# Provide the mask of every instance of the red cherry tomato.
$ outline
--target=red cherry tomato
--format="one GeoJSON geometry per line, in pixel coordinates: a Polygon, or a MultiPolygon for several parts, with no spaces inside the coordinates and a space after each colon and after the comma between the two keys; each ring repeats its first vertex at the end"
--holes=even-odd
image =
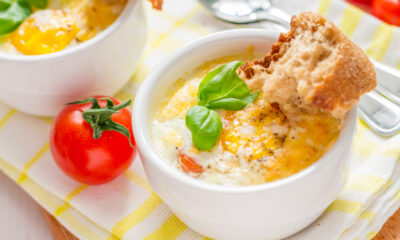
{"type": "Polygon", "coordinates": [[[373,15],[390,24],[400,26],[400,0],[373,0],[372,5],[372,9],[371,10],[373,15]]]}
{"type": "Polygon", "coordinates": [[[346,0],[349,1],[347,2],[354,3],[369,4],[373,1],[371,0],[346,0]]]}
{"type": "Polygon", "coordinates": [[[80,182],[87,184],[102,184],[112,180],[124,172],[130,165],[136,155],[135,143],[133,137],[131,123],[131,113],[125,106],[130,105],[130,100],[119,105],[118,100],[108,97],[108,101],[98,96],[74,104],[68,105],[61,111],[55,120],[50,133],[50,143],[51,151],[56,163],[66,175],[80,182]],[[96,123],[89,124],[89,122],[96,122],[99,126],[92,128],[96,123]],[[120,132],[106,129],[122,129],[120,132]],[[97,111],[104,111],[99,116],[97,111]],[[93,111],[95,107],[97,104],[97,110],[93,111]],[[95,131],[98,136],[93,136],[95,131]],[[103,110],[108,108],[113,110],[103,110]],[[116,113],[112,112],[117,109],[116,113]]]}
{"type": "Polygon", "coordinates": [[[370,7],[372,0],[345,0],[348,2],[363,10],[367,12],[370,12],[370,7]]]}

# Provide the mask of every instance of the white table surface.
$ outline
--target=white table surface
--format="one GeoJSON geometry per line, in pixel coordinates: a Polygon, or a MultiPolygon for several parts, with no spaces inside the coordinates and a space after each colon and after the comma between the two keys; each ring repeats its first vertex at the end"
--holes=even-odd
{"type": "Polygon", "coordinates": [[[8,178],[5,174],[0,171],[0,239],[15,240],[51,240],[53,239],[49,229],[41,213],[39,208],[36,204],[18,185],[8,178]]]}

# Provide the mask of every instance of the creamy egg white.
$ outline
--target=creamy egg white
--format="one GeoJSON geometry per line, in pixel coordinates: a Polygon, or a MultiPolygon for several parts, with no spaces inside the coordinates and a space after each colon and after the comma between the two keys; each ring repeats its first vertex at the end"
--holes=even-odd
{"type": "Polygon", "coordinates": [[[276,104],[266,104],[262,93],[257,100],[242,110],[236,111],[217,110],[223,125],[222,132],[215,147],[208,151],[200,151],[194,146],[191,133],[185,124],[185,117],[188,110],[197,104],[197,91],[200,83],[207,73],[218,66],[238,59],[243,61],[247,61],[255,58],[252,54],[246,53],[239,56],[226,57],[207,62],[196,69],[185,74],[180,78],[155,110],[151,130],[154,145],[163,160],[173,167],[195,178],[213,183],[227,185],[246,185],[259,184],[284,178],[304,169],[319,159],[330,147],[338,136],[340,122],[333,118],[329,114],[321,113],[309,114],[300,112],[294,119],[288,119],[276,104]]]}

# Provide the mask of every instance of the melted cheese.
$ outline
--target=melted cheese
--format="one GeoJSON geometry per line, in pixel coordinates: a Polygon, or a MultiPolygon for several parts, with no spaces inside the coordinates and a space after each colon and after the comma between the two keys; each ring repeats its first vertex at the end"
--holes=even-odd
{"type": "Polygon", "coordinates": [[[206,74],[218,65],[229,62],[235,59],[242,59],[246,61],[255,57],[246,52],[240,57],[236,56],[221,58],[204,64],[195,70],[184,75],[174,86],[169,95],[165,97],[155,112],[152,128],[152,136],[157,149],[166,161],[177,169],[181,169],[178,159],[178,152],[183,152],[195,160],[205,170],[201,173],[189,174],[193,177],[214,183],[230,185],[246,185],[263,183],[287,177],[304,169],[319,159],[331,146],[335,141],[340,131],[340,122],[326,113],[306,114],[301,112],[293,119],[289,119],[284,115],[276,104],[269,105],[264,102],[263,96],[259,97],[255,102],[244,109],[239,111],[218,111],[223,123],[223,131],[215,148],[207,152],[198,151],[193,145],[190,132],[184,124],[184,118],[188,109],[197,103],[197,89],[200,82],[206,74]]]}
{"type": "Polygon", "coordinates": [[[234,154],[238,154],[239,148],[248,149],[248,156],[241,156],[251,160],[259,160],[272,155],[277,150],[282,147],[284,139],[289,129],[289,125],[283,113],[277,108],[268,105],[266,106],[261,96],[257,101],[241,111],[233,111],[228,113],[223,119],[223,132],[221,136],[221,142],[223,149],[229,151],[234,154]]]}

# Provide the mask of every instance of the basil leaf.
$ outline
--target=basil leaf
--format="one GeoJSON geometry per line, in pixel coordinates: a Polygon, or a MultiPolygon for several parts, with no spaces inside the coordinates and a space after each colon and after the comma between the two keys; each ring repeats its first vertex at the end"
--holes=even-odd
{"type": "Polygon", "coordinates": [[[261,92],[251,93],[246,84],[238,75],[236,72],[237,68],[244,63],[239,61],[235,61],[230,63],[222,65],[218,67],[206,75],[199,86],[197,97],[198,97],[198,106],[191,107],[186,115],[186,125],[191,132],[193,144],[200,150],[204,151],[212,149],[216,144],[222,131],[222,122],[218,114],[211,109],[241,110],[256,100],[260,93],[261,92]]]}
{"type": "Polygon", "coordinates": [[[224,109],[234,111],[240,110],[245,108],[250,104],[256,100],[260,93],[261,92],[257,92],[252,94],[251,94],[241,99],[233,98],[226,98],[214,100],[207,104],[207,107],[211,109],[224,109]]]}
{"type": "Polygon", "coordinates": [[[6,10],[12,5],[13,1],[11,0],[0,0],[0,11],[2,11],[6,10]]]}
{"type": "MultiPolygon", "coordinates": [[[[31,13],[31,9],[29,5],[25,2],[21,1],[16,1],[11,4],[7,9],[0,11],[0,35],[6,34],[11,32],[15,30],[31,13]]],[[[7,2],[3,0],[3,3],[7,2]]]]}
{"type": "Polygon", "coordinates": [[[192,134],[192,141],[196,148],[203,151],[211,150],[216,144],[222,131],[222,122],[218,114],[214,111],[202,106],[194,106],[187,112],[185,121],[186,125],[192,134]]]}
{"type": "Polygon", "coordinates": [[[236,72],[237,68],[244,63],[239,61],[235,61],[230,63],[222,65],[207,74],[200,84],[198,92],[198,104],[213,109],[240,110],[246,107],[254,101],[258,97],[259,93],[251,93],[246,84],[238,75],[236,72]]]}
{"type": "Polygon", "coordinates": [[[33,6],[37,8],[43,9],[47,7],[48,3],[48,0],[24,0],[28,3],[33,6]]]}

